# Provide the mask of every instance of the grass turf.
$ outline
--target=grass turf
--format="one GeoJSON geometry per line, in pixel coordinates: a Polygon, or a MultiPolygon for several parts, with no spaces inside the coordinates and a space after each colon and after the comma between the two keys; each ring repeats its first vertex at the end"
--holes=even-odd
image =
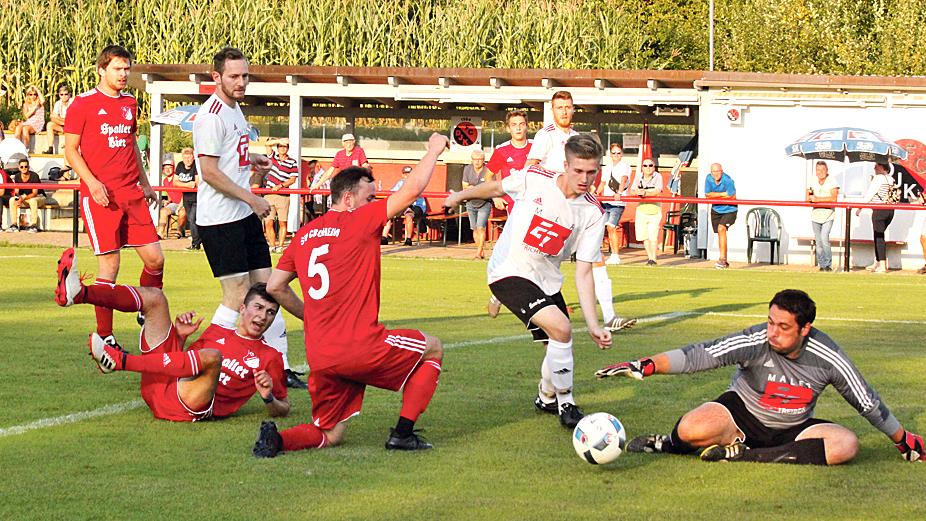
{"type": "MultiPolygon", "coordinates": [[[[91,306],[60,309],[52,302],[57,249],[0,247],[0,346],[6,376],[0,382],[0,519],[475,519],[685,519],[898,518],[926,509],[922,486],[926,466],[904,463],[892,445],[830,388],[820,399],[816,415],[844,424],[860,435],[861,451],[853,464],[831,468],[749,464],[706,464],[693,457],[625,455],[612,465],[597,467],[582,462],[573,451],[568,434],[552,416],[536,413],[531,405],[542,353],[509,312],[492,321],[485,316],[484,262],[384,258],[381,317],[389,327],[416,327],[441,337],[447,349],[441,382],[430,408],[418,423],[437,449],[419,454],[389,453],[381,447],[400,407],[400,395],[370,388],[361,417],[352,419],[345,445],[334,449],[287,454],[272,460],[256,460],[249,453],[265,408],[256,398],[230,419],[193,425],[155,421],[138,398],[138,374],[99,375],[86,354],[86,339],[94,320],[91,306]],[[114,405],[117,412],[14,433],[12,428],[114,405]]],[[[713,270],[709,269],[610,267],[618,310],[624,316],[651,317],[681,311],[671,319],[644,323],[618,334],[612,350],[600,353],[584,333],[576,335],[576,398],[586,412],[607,411],[621,418],[630,435],[668,431],[680,414],[724,391],[733,368],[690,376],[654,377],[643,382],[594,380],[592,372],[606,363],[634,358],[734,331],[763,320],[768,299],[780,288],[795,287],[807,290],[820,306],[816,325],[840,342],[906,428],[926,432],[922,375],[926,371],[920,303],[926,300],[926,288],[915,275],[821,274],[763,270],[713,270]]],[[[219,289],[200,253],[167,252],[166,287],[174,313],[193,308],[210,317],[219,299],[219,289]]],[[[308,394],[292,392],[292,415],[277,422],[285,428],[310,418],[308,394]]],[[[138,330],[132,315],[116,315],[116,336],[131,348],[138,330]]],[[[303,364],[301,323],[288,316],[292,364],[303,364]]],[[[120,282],[134,282],[141,266],[134,254],[125,254],[120,282]]],[[[88,251],[79,252],[81,269],[92,271],[96,264],[88,251]]],[[[578,310],[572,278],[567,277],[564,294],[578,310]]]]}

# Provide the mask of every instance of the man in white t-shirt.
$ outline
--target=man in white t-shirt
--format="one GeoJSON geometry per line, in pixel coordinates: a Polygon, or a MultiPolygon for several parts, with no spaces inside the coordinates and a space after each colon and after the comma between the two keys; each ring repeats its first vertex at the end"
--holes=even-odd
{"type": "Polygon", "coordinates": [[[619,143],[612,143],[610,147],[610,157],[613,165],[603,167],[601,179],[596,192],[597,196],[602,196],[602,205],[605,210],[605,225],[611,252],[605,264],[616,265],[620,263],[618,252],[621,244],[620,231],[620,220],[625,209],[625,205],[618,196],[625,196],[629,185],[631,173],[628,163],[623,161],[623,151],[619,143]],[[616,193],[611,185],[618,186],[616,193]]]}
{"type": "MultiPolygon", "coordinates": [[[[212,77],[216,85],[215,91],[200,108],[193,126],[193,139],[197,170],[202,178],[197,189],[197,206],[196,223],[202,244],[214,276],[221,283],[223,298],[212,319],[212,323],[234,329],[246,291],[255,283],[268,281],[271,270],[271,259],[261,220],[269,214],[270,208],[268,201],[250,192],[249,181],[252,166],[265,175],[271,168],[271,161],[265,155],[249,153],[249,126],[238,104],[244,98],[249,79],[249,63],[239,49],[225,47],[214,56],[212,77]]],[[[306,388],[289,368],[286,330],[282,314],[277,314],[264,339],[282,354],[287,375],[287,386],[306,388]]]]}
{"type": "Polygon", "coordinates": [[[535,340],[546,343],[546,355],[541,367],[541,378],[534,407],[543,412],[558,415],[563,426],[573,429],[583,415],[573,399],[573,335],[567,309],[561,293],[563,277],[559,267],[562,261],[576,255],[576,282],[580,306],[591,337],[602,350],[611,346],[611,333],[598,322],[591,265],[601,259],[600,247],[603,236],[603,209],[589,192],[599,171],[602,149],[596,137],[586,134],[571,137],[565,145],[564,173],[558,173],[536,166],[514,172],[504,180],[486,182],[449,195],[443,206],[454,207],[468,199],[487,199],[508,194],[516,201],[488,264],[489,286],[493,294],[529,328],[535,340]]]}
{"type": "MultiPolygon", "coordinates": [[[[814,207],[810,214],[815,238],[816,257],[820,272],[832,272],[832,251],[830,243],[830,233],[834,223],[835,211],[834,207],[814,207]]],[[[833,177],[828,174],[828,165],[823,161],[818,161],[815,166],[815,178],[809,183],[806,201],[815,203],[828,202],[834,202],[838,199],[839,186],[833,177]]]]}

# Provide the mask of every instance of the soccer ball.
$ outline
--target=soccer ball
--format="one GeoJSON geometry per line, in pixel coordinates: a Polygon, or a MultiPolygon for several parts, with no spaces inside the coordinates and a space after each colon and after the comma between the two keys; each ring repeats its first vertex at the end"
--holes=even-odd
{"type": "Polygon", "coordinates": [[[610,414],[602,412],[587,415],[580,420],[574,431],[572,440],[574,448],[579,457],[591,464],[606,464],[615,461],[623,452],[626,445],[626,432],[620,421],[610,414]]]}

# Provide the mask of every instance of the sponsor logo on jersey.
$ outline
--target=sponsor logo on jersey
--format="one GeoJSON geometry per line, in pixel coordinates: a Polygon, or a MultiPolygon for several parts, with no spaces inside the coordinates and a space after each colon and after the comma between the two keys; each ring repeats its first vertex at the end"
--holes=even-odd
{"type": "Polygon", "coordinates": [[[249,375],[250,371],[236,359],[228,358],[223,358],[222,367],[228,371],[237,375],[243,379],[249,375]]]}
{"type": "Polygon", "coordinates": [[[768,410],[782,414],[797,415],[805,413],[813,398],[813,392],[810,388],[798,385],[784,376],[769,375],[769,379],[758,404],[768,410]]]}
{"type": "Polygon", "coordinates": [[[509,156],[506,161],[508,163],[513,163],[515,161],[513,157],[509,156]]]}
{"type": "Polygon", "coordinates": [[[164,367],[168,366],[171,362],[171,359],[167,353],[164,353],[163,356],[162,362],[164,367]]]}
{"type": "Polygon", "coordinates": [[[218,338],[220,339],[216,340],[216,343],[221,345],[225,345],[225,338],[218,338]]]}
{"type": "Polygon", "coordinates": [[[772,360],[767,360],[763,365],[763,367],[770,368],[774,368],[774,362],[773,364],[772,360]]]}
{"type": "Polygon", "coordinates": [[[125,106],[121,109],[122,111],[122,115],[125,120],[130,121],[133,119],[133,115],[131,110],[130,107],[125,106]]]}
{"type": "Polygon", "coordinates": [[[557,223],[548,220],[538,215],[534,215],[522,242],[526,249],[533,252],[551,256],[557,256],[563,249],[566,241],[571,234],[571,230],[557,223]]]}

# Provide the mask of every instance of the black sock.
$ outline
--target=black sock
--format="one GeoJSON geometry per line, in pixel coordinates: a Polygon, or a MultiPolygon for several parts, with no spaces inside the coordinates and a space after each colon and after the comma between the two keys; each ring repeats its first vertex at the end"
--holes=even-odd
{"type": "Polygon", "coordinates": [[[697,450],[695,447],[680,439],[678,432],[678,427],[681,420],[680,418],[676,423],[669,437],[669,443],[664,446],[663,452],[677,454],[691,454],[697,450]]]}
{"type": "Polygon", "coordinates": [[[400,416],[395,428],[395,434],[397,437],[404,438],[409,436],[413,434],[413,430],[415,422],[409,419],[400,416]]]}
{"type": "Polygon", "coordinates": [[[775,447],[763,448],[746,450],[737,461],[776,463],[801,464],[827,465],[824,440],[819,438],[796,441],[775,447]]]}

